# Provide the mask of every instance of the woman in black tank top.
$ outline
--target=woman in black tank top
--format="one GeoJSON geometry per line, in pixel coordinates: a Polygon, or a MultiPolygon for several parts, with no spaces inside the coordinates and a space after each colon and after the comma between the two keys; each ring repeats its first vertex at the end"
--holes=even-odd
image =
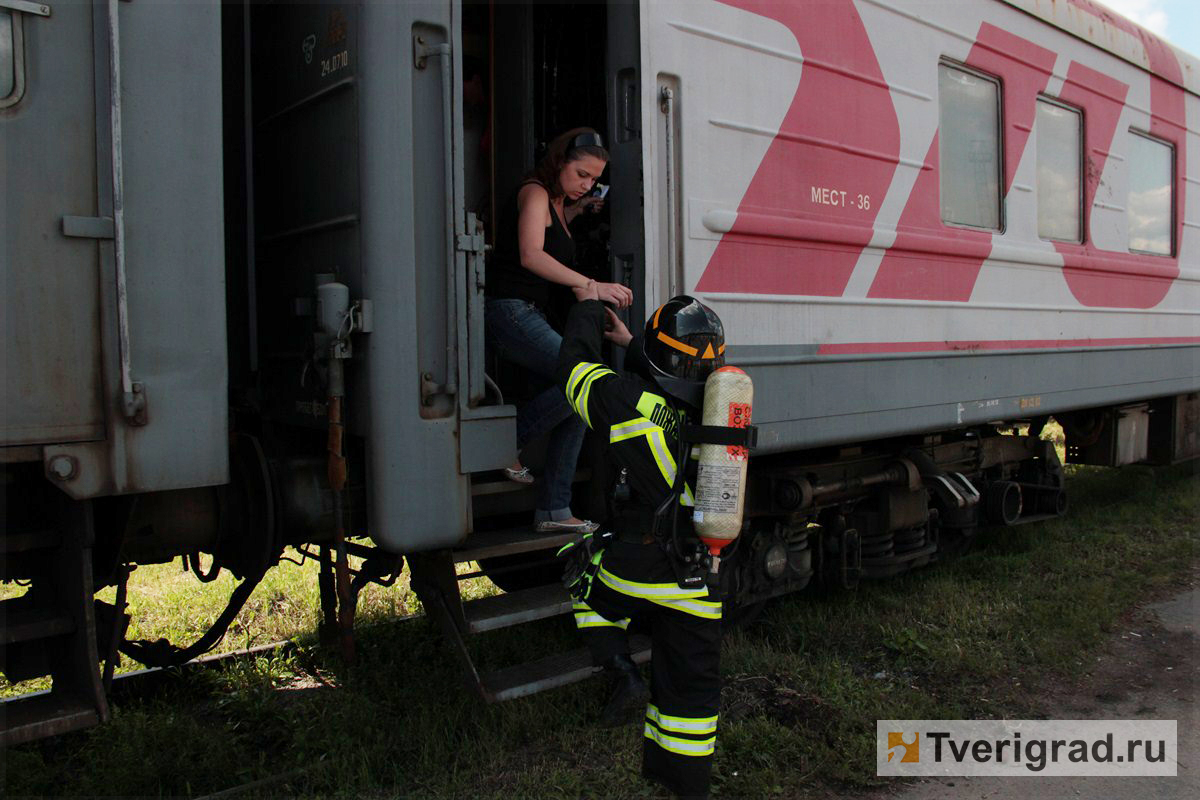
{"type": "MultiPolygon", "coordinates": [[[[570,508],[571,486],[585,426],[571,411],[561,391],[552,384],[562,338],[545,319],[553,283],[578,290],[595,283],[601,299],[625,309],[632,301],[632,290],[618,283],[597,283],[575,271],[575,244],[568,230],[569,221],[586,205],[601,201],[597,198],[582,202],[607,164],[608,156],[598,133],[588,127],[564,133],[551,142],[546,154],[500,215],[495,245],[487,264],[485,319],[488,341],[504,358],[525,367],[552,385],[517,410],[518,450],[533,439],[552,429],[538,493],[534,527],[542,532],[567,531],[592,532],[598,525],[575,517],[570,508]]],[[[525,483],[533,482],[529,472],[517,462],[505,471],[511,479],[525,483]]]]}

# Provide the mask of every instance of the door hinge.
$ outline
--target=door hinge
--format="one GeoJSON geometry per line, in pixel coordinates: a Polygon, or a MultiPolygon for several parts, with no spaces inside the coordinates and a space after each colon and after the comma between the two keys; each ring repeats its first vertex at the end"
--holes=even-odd
{"type": "Polygon", "coordinates": [[[474,234],[458,234],[456,238],[456,249],[463,252],[474,253],[481,253],[485,252],[486,248],[485,240],[482,234],[476,233],[474,234]]]}

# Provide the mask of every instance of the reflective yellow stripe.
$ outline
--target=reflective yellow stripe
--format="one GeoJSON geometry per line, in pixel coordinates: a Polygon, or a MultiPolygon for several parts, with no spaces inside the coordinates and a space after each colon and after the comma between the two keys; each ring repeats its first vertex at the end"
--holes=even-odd
{"type": "Polygon", "coordinates": [[[594,362],[580,362],[572,371],[567,383],[566,390],[566,394],[569,401],[573,400],[579,382],[588,371],[603,366],[594,362]]]}
{"type": "Polygon", "coordinates": [[[660,427],[644,417],[639,417],[610,427],[610,443],[614,443],[645,435],[651,430],[660,427]]]}
{"type": "Polygon", "coordinates": [[[588,394],[581,391],[585,380],[590,387],[590,379],[602,372],[611,372],[601,364],[593,362],[580,362],[573,370],[568,380],[565,394],[569,405],[575,413],[579,415],[590,427],[586,403],[588,394]]]}
{"type": "Polygon", "coordinates": [[[587,374],[581,382],[580,392],[576,407],[577,412],[590,429],[591,428],[590,415],[588,408],[588,401],[592,385],[599,379],[606,376],[615,375],[614,371],[602,367],[587,374]]]}
{"type": "Polygon", "coordinates": [[[630,622],[628,618],[616,621],[611,621],[594,612],[586,603],[575,601],[572,605],[574,613],[574,620],[577,628],[615,627],[625,630],[630,622]]]}
{"type": "MultiPolygon", "coordinates": [[[[677,471],[676,463],[667,444],[665,433],[662,427],[643,417],[610,426],[610,444],[625,441],[641,436],[645,436],[652,455],[668,487],[674,487],[677,471]]],[[[694,500],[691,489],[685,485],[681,501],[681,505],[694,506],[694,500]]]]}
{"type": "Polygon", "coordinates": [[[669,608],[698,617],[718,620],[722,618],[722,604],[718,602],[690,599],[662,599],[648,598],[653,602],[664,607],[669,608]]]}
{"type": "Polygon", "coordinates": [[[631,596],[657,601],[661,599],[666,600],[682,600],[706,597],[708,592],[707,588],[689,589],[682,588],[675,583],[642,583],[626,580],[612,574],[602,567],[599,572],[599,577],[602,583],[617,592],[631,596]]]}
{"type": "Polygon", "coordinates": [[[652,453],[668,487],[674,487],[676,475],[676,466],[675,461],[666,443],[665,435],[661,427],[655,426],[656,430],[647,432],[646,437],[651,449],[652,453]]]}
{"type": "Polygon", "coordinates": [[[629,623],[629,619],[624,619],[614,622],[594,613],[590,614],[576,613],[575,618],[575,624],[578,629],[611,627],[625,630],[629,623]]]}
{"type": "Polygon", "coordinates": [[[714,715],[710,717],[692,718],[673,716],[662,714],[655,704],[648,704],[646,718],[656,723],[660,729],[670,732],[699,734],[716,732],[718,716],[714,715]]]}
{"type": "Polygon", "coordinates": [[[715,736],[702,740],[695,740],[672,737],[662,732],[648,721],[645,726],[644,736],[653,741],[664,750],[681,755],[701,757],[712,755],[715,750],[715,736]]]}

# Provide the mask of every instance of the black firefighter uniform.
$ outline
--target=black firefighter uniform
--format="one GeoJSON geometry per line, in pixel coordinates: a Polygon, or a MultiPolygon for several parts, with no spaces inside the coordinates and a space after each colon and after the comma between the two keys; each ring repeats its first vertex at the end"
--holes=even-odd
{"type": "MultiPolygon", "coordinates": [[[[644,723],[643,774],[684,797],[707,796],[715,746],[720,693],[719,669],[721,604],[719,594],[705,586],[682,588],[677,581],[671,557],[649,533],[653,513],[673,491],[678,468],[675,455],[682,418],[652,381],[634,374],[617,374],[601,362],[605,310],[599,300],[576,303],[567,319],[559,363],[559,379],[572,408],[590,428],[606,439],[610,458],[627,470],[632,499],[614,522],[617,537],[603,550],[585,602],[575,604],[576,625],[585,633],[624,628],[634,617],[652,636],[651,695],[644,723]]],[[[686,483],[679,503],[693,506],[692,490],[686,483]]],[[[631,357],[640,352],[636,340],[628,350],[631,357]]],[[[690,520],[689,510],[679,516],[690,520]]]]}

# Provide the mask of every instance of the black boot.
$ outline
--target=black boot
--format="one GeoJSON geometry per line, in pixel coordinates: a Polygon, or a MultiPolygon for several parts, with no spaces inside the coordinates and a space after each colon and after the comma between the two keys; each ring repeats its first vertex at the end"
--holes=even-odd
{"type": "Polygon", "coordinates": [[[602,665],[606,674],[612,679],[613,689],[599,720],[602,727],[614,727],[639,720],[644,715],[644,709],[651,696],[636,664],[632,660],[628,654],[621,654],[611,658],[602,665]]]}

